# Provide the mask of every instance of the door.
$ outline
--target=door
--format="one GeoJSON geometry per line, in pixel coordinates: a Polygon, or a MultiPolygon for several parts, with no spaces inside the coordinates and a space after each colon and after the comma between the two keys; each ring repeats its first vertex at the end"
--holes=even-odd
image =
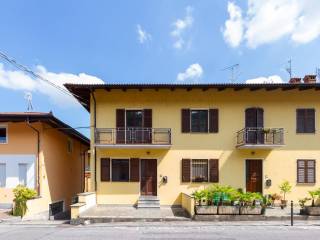
{"type": "Polygon", "coordinates": [[[141,159],[141,188],[141,195],[151,195],[156,196],[157,194],[157,160],[155,159],[141,159]]]}
{"type": "Polygon", "coordinates": [[[245,117],[246,137],[246,143],[255,144],[263,144],[264,142],[264,132],[263,128],[264,128],[263,114],[264,112],[262,108],[247,108],[245,112],[245,117]]]}
{"type": "Polygon", "coordinates": [[[262,193],[262,160],[246,160],[246,191],[249,192],[258,192],[262,193]]]}
{"type": "Polygon", "coordinates": [[[143,135],[143,111],[141,110],[126,110],[126,143],[133,144],[138,143],[142,143],[143,135]]]}

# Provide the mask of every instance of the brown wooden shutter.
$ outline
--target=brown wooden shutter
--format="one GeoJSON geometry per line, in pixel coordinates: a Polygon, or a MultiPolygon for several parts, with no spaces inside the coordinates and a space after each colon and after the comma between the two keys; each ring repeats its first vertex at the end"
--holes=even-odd
{"type": "Polygon", "coordinates": [[[302,109],[297,109],[296,112],[296,132],[299,133],[303,133],[305,131],[304,128],[304,110],[302,109]]]}
{"type": "Polygon", "coordinates": [[[210,159],[209,162],[209,182],[213,182],[218,183],[219,181],[219,160],[217,159],[210,159]]]}
{"type": "Polygon", "coordinates": [[[144,109],[143,112],[143,127],[148,128],[152,128],[152,109],[144,109]]]}
{"type": "Polygon", "coordinates": [[[314,133],[315,131],[315,109],[306,109],[305,112],[305,119],[306,117],[305,124],[306,124],[305,129],[307,133],[314,133]]]}
{"type": "Polygon", "coordinates": [[[191,159],[182,159],[182,182],[190,182],[191,180],[191,159]]]}
{"type": "Polygon", "coordinates": [[[182,133],[189,133],[190,131],[190,109],[182,109],[181,113],[183,114],[181,114],[182,124],[181,122],[182,126],[182,133]]]}
{"type": "Polygon", "coordinates": [[[212,133],[216,133],[218,132],[219,120],[219,113],[218,109],[209,109],[209,132],[212,133]]]}
{"type": "Polygon", "coordinates": [[[256,112],[257,114],[256,108],[249,108],[245,110],[245,126],[246,128],[250,128],[250,127],[252,128],[257,127],[257,117],[256,112]]]}
{"type": "Polygon", "coordinates": [[[101,163],[101,181],[110,181],[110,158],[102,158],[100,159],[101,163]]]}
{"type": "Polygon", "coordinates": [[[130,161],[130,182],[139,182],[140,176],[140,166],[139,162],[140,164],[140,159],[138,158],[131,158],[130,161]]]}
{"type": "Polygon", "coordinates": [[[264,126],[264,116],[263,118],[264,114],[264,110],[261,108],[257,108],[256,111],[257,116],[256,114],[257,121],[256,119],[257,125],[256,127],[261,128],[259,127],[263,128],[264,126]]]}
{"type": "Polygon", "coordinates": [[[316,161],[314,160],[307,160],[306,165],[307,165],[306,167],[307,175],[306,179],[307,183],[315,183],[316,181],[316,161]]]}
{"type": "Polygon", "coordinates": [[[305,161],[303,160],[297,160],[297,182],[300,183],[304,183],[305,181],[305,161]]]}
{"type": "Polygon", "coordinates": [[[116,143],[122,144],[120,143],[125,143],[125,109],[116,109],[116,143]]]}

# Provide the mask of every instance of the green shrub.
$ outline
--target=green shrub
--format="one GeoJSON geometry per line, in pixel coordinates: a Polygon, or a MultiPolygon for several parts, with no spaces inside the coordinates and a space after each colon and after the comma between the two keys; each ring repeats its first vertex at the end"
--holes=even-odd
{"type": "Polygon", "coordinates": [[[27,188],[27,187],[20,185],[18,185],[14,190],[13,188],[14,198],[14,203],[13,215],[23,217],[25,214],[27,210],[27,200],[29,200],[35,197],[37,194],[35,190],[27,188]]]}

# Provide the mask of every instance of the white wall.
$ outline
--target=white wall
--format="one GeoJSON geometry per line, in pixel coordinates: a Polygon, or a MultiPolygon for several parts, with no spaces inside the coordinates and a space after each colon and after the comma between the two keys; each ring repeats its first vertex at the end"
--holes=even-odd
{"type": "Polygon", "coordinates": [[[8,155],[0,154],[0,163],[5,163],[6,165],[6,187],[4,188],[15,188],[19,183],[19,163],[23,164],[27,164],[27,187],[31,188],[35,188],[35,166],[36,156],[34,155],[8,155]]]}

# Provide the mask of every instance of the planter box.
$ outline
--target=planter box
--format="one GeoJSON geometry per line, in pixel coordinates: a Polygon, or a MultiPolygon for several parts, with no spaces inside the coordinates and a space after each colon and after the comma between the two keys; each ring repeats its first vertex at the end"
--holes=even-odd
{"type": "Polygon", "coordinates": [[[201,215],[217,215],[217,211],[218,207],[216,206],[195,206],[195,210],[196,214],[201,215]]]}
{"type": "Polygon", "coordinates": [[[320,206],[313,207],[309,206],[307,207],[305,207],[305,211],[307,215],[314,216],[320,216],[320,206]]]}
{"type": "Polygon", "coordinates": [[[218,214],[221,215],[239,215],[240,211],[239,210],[239,206],[219,206],[218,209],[218,214]]]}
{"type": "Polygon", "coordinates": [[[249,206],[243,206],[241,207],[240,208],[240,215],[261,215],[262,213],[262,207],[260,206],[253,207],[249,206]]]}

